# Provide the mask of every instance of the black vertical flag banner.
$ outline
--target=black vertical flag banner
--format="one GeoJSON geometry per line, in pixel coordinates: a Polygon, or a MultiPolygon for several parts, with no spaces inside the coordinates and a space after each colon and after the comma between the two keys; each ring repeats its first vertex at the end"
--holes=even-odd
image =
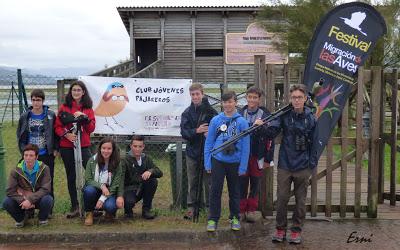
{"type": "Polygon", "coordinates": [[[371,6],[367,4],[359,2],[353,2],[337,6],[331,10],[322,20],[317,27],[310,43],[304,76],[304,82],[314,98],[314,104],[316,108],[315,114],[318,119],[313,144],[311,151],[311,166],[315,167],[339,118],[350,93],[352,86],[356,84],[356,76],[358,68],[363,65],[365,61],[375,46],[378,39],[386,33],[386,24],[379,12],[371,6]]]}

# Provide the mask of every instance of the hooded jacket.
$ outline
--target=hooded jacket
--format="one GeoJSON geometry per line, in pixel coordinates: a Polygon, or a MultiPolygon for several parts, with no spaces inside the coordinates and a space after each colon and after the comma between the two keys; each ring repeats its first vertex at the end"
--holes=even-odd
{"type": "MultiPolygon", "coordinates": [[[[48,106],[44,105],[43,108],[44,114],[45,112],[44,124],[46,143],[46,148],[49,155],[54,153],[53,151],[58,149],[59,137],[55,134],[54,129],[55,122],[56,116],[54,112],[50,110],[48,106]]],[[[19,149],[21,153],[29,141],[29,120],[33,108],[32,105],[29,109],[20,116],[16,133],[17,137],[19,149]]]]}
{"type": "Polygon", "coordinates": [[[11,170],[10,175],[8,181],[8,185],[6,190],[7,196],[15,200],[18,204],[22,203],[25,199],[30,201],[33,205],[37,202],[43,197],[51,192],[51,180],[50,171],[48,167],[43,162],[38,161],[39,169],[36,175],[36,181],[33,187],[23,170],[23,165],[24,161],[20,161],[15,168],[11,170]]]}
{"type": "Polygon", "coordinates": [[[279,152],[279,156],[278,167],[292,172],[301,170],[307,168],[313,168],[310,164],[310,153],[312,146],[314,133],[316,124],[316,120],[310,108],[304,107],[304,113],[296,113],[293,109],[274,120],[263,130],[269,138],[275,138],[282,130],[283,132],[282,140],[279,152]],[[306,150],[296,150],[296,135],[305,136],[305,142],[306,150]]]}
{"type": "Polygon", "coordinates": [[[223,162],[230,163],[239,163],[239,174],[246,174],[250,150],[250,137],[246,136],[242,138],[237,142],[235,144],[235,153],[228,155],[222,151],[215,154],[211,154],[211,150],[217,147],[229,139],[233,136],[239,133],[248,128],[248,123],[238,112],[234,113],[232,117],[228,117],[222,112],[213,118],[209,126],[208,133],[205,144],[204,153],[204,159],[205,169],[208,171],[212,170],[211,157],[223,162]]]}

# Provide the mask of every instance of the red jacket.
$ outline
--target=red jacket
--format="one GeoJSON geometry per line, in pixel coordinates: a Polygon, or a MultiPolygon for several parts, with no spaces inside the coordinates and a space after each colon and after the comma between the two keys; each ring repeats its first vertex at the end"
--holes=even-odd
{"type": "Polygon", "coordinates": [[[72,108],[70,108],[64,104],[59,109],[55,124],[55,132],[60,138],[60,147],[64,147],[71,148],[73,147],[73,143],[71,142],[63,136],[65,132],[69,130],[72,126],[72,124],[65,125],[61,122],[59,114],[63,111],[73,114],[77,111],[81,111],[87,115],[89,119],[89,123],[82,125],[81,140],[81,147],[89,147],[91,144],[90,139],[90,135],[95,129],[95,118],[93,109],[82,109],[80,104],[78,106],[74,100],[72,103],[72,108]]]}

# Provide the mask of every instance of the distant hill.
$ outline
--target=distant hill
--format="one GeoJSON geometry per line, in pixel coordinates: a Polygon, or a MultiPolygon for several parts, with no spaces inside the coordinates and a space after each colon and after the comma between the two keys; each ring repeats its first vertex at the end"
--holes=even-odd
{"type": "MultiPolygon", "coordinates": [[[[92,73],[97,71],[96,69],[84,68],[74,68],[46,68],[37,70],[35,69],[22,69],[22,73],[23,81],[25,85],[51,85],[56,84],[56,80],[67,78],[76,78],[82,75],[88,75],[92,73]]],[[[17,84],[17,68],[10,67],[0,66],[0,85],[10,85],[13,80],[17,84]]]]}

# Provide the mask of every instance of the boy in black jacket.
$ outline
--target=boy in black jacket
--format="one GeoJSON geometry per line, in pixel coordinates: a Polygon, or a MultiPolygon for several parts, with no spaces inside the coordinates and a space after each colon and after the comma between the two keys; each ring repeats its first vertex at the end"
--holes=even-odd
{"type": "Polygon", "coordinates": [[[187,141],[186,146],[186,160],[188,184],[188,198],[187,202],[188,206],[188,210],[184,218],[187,219],[192,219],[195,206],[199,206],[201,204],[196,204],[196,198],[198,190],[198,185],[201,171],[203,171],[203,182],[206,205],[208,207],[209,193],[209,175],[203,169],[202,157],[205,139],[208,131],[208,125],[212,117],[218,114],[211,106],[208,101],[203,92],[203,86],[199,83],[194,83],[190,86],[189,90],[191,97],[191,104],[182,114],[180,127],[182,137],[187,141]]]}
{"type": "Polygon", "coordinates": [[[161,178],[163,174],[161,170],[154,164],[150,157],[146,156],[143,152],[145,146],[144,141],[144,137],[139,135],[133,135],[130,146],[131,150],[124,160],[121,162],[122,172],[121,180],[117,196],[118,196],[116,203],[118,208],[124,207],[125,213],[125,217],[129,218],[133,218],[133,206],[143,198],[142,217],[146,219],[154,219],[155,215],[151,211],[152,203],[158,184],[157,178],[161,178]]]}

